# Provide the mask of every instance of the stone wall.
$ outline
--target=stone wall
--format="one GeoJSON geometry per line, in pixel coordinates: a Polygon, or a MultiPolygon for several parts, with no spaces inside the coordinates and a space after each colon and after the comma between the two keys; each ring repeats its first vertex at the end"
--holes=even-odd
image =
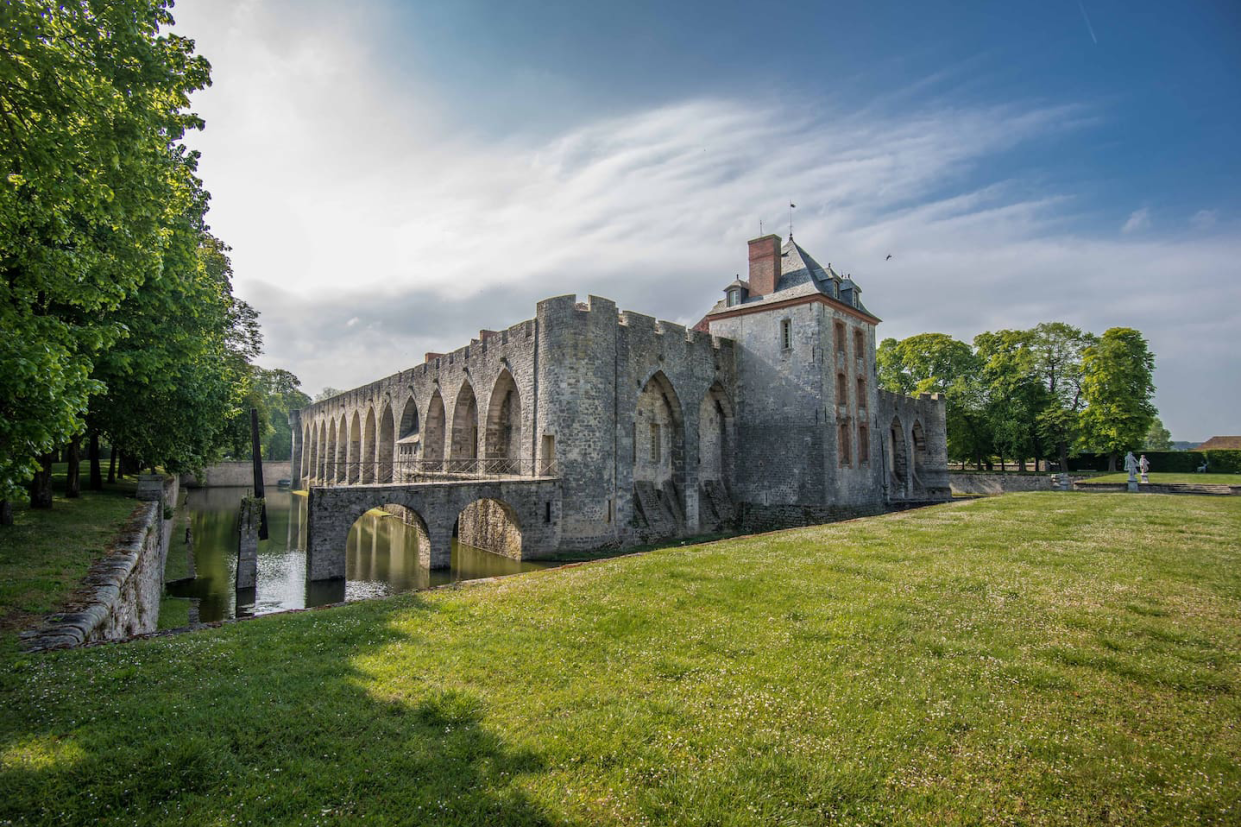
{"type": "MultiPolygon", "coordinates": [[[[252,463],[248,461],[237,462],[223,462],[207,467],[200,476],[186,474],[181,476],[181,485],[187,488],[236,487],[253,487],[252,463]]],[[[263,485],[274,488],[280,479],[292,479],[292,461],[263,461],[263,485]]]]}
{"type": "Polygon", "coordinates": [[[165,565],[173,524],[171,515],[179,496],[179,479],[170,476],[154,487],[146,476],[140,481],[138,502],[126,526],[117,537],[106,555],[94,563],[75,596],[64,611],[48,616],[39,628],[22,635],[25,648],[30,651],[70,647],[93,641],[119,639],[156,631],[165,565]]]}
{"type": "MultiPolygon", "coordinates": [[[[990,495],[1006,493],[1055,490],[1054,486],[1055,474],[1022,474],[954,472],[949,474],[951,489],[954,494],[967,494],[990,495]]],[[[1078,476],[1071,476],[1070,480],[1074,482],[1087,478],[1078,476]]]]}
{"type": "Polygon", "coordinates": [[[458,520],[458,540],[463,544],[479,548],[514,559],[522,559],[522,539],[517,516],[506,504],[495,500],[483,499],[469,504],[460,514],[458,520]]]}

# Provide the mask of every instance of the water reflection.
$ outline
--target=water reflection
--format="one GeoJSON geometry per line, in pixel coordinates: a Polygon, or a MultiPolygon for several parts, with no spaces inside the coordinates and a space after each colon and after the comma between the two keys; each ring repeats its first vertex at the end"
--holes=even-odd
{"type": "MultiPolygon", "coordinates": [[[[168,586],[169,596],[198,599],[198,619],[203,622],[375,597],[462,580],[503,575],[542,568],[544,564],[517,561],[479,549],[453,543],[451,569],[432,572],[419,565],[415,530],[399,517],[377,510],[369,512],[356,522],[347,538],[346,581],[307,582],[305,546],[306,498],[303,494],[280,491],[267,494],[269,540],[259,542],[257,588],[238,592],[235,583],[239,502],[247,490],[240,488],[191,489],[187,501],[193,540],[193,561],[198,578],[168,586]]],[[[186,547],[175,541],[168,554],[187,554],[186,547]]]]}

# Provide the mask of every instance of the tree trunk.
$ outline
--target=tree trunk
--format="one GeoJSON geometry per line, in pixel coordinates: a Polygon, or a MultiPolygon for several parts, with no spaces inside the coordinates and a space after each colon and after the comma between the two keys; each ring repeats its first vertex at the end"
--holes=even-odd
{"type": "Polygon", "coordinates": [[[70,441],[67,451],[66,498],[77,498],[81,497],[80,476],[80,435],[75,435],[70,441]]]}
{"type": "Polygon", "coordinates": [[[103,482],[100,464],[100,457],[99,436],[97,431],[92,431],[89,436],[88,451],[88,455],[90,463],[88,488],[93,491],[100,491],[103,487],[103,482]]]}
{"type": "Polygon", "coordinates": [[[1108,472],[1114,473],[1117,469],[1117,454],[1113,452],[1109,453],[1108,462],[1108,472]]]}
{"type": "Polygon", "coordinates": [[[57,456],[56,452],[48,452],[41,457],[40,461],[41,465],[40,469],[35,475],[30,485],[30,508],[35,509],[50,509],[53,505],[53,495],[51,483],[52,471],[52,466],[57,456]]]}
{"type": "Polygon", "coordinates": [[[1018,461],[1018,470],[1021,472],[1026,472],[1027,468],[1026,460],[1023,453],[1023,455],[1018,461]]]}
{"type": "Polygon", "coordinates": [[[1000,457],[1000,463],[1001,471],[1006,473],[1006,463],[1004,455],[1001,452],[1000,457]]]}
{"type": "Polygon", "coordinates": [[[13,514],[11,502],[6,499],[0,501],[0,526],[9,526],[13,525],[13,514]]]}
{"type": "Polygon", "coordinates": [[[110,462],[107,481],[110,485],[116,481],[117,449],[115,445],[110,445],[110,462]]]}
{"type": "Polygon", "coordinates": [[[1069,469],[1068,464],[1068,452],[1067,441],[1061,440],[1058,447],[1059,448],[1060,468],[1061,473],[1068,473],[1069,469]]]}

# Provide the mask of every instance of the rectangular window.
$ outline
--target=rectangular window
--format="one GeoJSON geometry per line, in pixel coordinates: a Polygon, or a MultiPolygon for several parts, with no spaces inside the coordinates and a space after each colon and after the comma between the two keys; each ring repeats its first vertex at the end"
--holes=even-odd
{"type": "Polygon", "coordinates": [[[863,408],[867,407],[867,402],[866,381],[864,377],[858,375],[856,382],[857,402],[858,408],[863,408]]]}
{"type": "Polygon", "coordinates": [[[847,380],[844,373],[838,373],[837,378],[837,405],[848,405],[847,384],[847,380]]]}
{"type": "Polygon", "coordinates": [[[790,349],[792,344],[791,335],[791,321],[787,319],[781,321],[781,347],[786,350],[790,349]]]}
{"type": "Polygon", "coordinates": [[[869,449],[868,426],[865,424],[859,424],[858,429],[858,457],[859,465],[867,465],[869,458],[869,449]]]}
{"type": "Polygon", "coordinates": [[[551,523],[552,519],[552,504],[550,500],[545,503],[545,512],[544,517],[545,523],[551,523]]]}
{"type": "Polygon", "coordinates": [[[859,329],[855,329],[854,334],[854,342],[855,358],[859,359],[863,359],[865,346],[863,332],[859,329]]]}
{"type": "Polygon", "coordinates": [[[835,340],[837,352],[843,356],[846,352],[846,331],[844,323],[837,321],[835,324],[835,340]]]}
{"type": "Polygon", "coordinates": [[[851,466],[852,462],[851,451],[851,430],[848,422],[841,422],[838,429],[839,437],[838,452],[839,450],[839,464],[843,467],[851,466]]]}
{"type": "Polygon", "coordinates": [[[555,472],[555,442],[554,435],[545,434],[542,438],[541,472],[543,476],[552,476],[555,472]]]}
{"type": "Polygon", "coordinates": [[[656,464],[661,462],[662,454],[661,429],[659,424],[655,423],[651,423],[650,430],[650,451],[651,461],[656,464]]]}

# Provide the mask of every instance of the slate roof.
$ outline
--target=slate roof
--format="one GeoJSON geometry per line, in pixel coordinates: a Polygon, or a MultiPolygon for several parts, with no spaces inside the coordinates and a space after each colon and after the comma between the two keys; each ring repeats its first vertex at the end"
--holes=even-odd
{"type": "MultiPolygon", "coordinates": [[[[854,297],[862,292],[852,280],[840,275],[829,265],[825,268],[790,237],[782,246],[781,275],[773,292],[764,296],[747,298],[740,306],[747,308],[818,294],[855,308],[873,317],[858,297],[855,302],[850,303],[850,293],[855,290],[854,297]]],[[[725,300],[721,299],[708,311],[707,316],[730,310],[735,310],[739,306],[727,307],[725,300]]],[[[729,285],[727,289],[737,285],[739,279],[729,285]]],[[[748,289],[748,283],[740,282],[748,289]]]]}
{"type": "Polygon", "coordinates": [[[1194,449],[1199,451],[1206,450],[1241,450],[1241,436],[1214,436],[1194,449]]]}

